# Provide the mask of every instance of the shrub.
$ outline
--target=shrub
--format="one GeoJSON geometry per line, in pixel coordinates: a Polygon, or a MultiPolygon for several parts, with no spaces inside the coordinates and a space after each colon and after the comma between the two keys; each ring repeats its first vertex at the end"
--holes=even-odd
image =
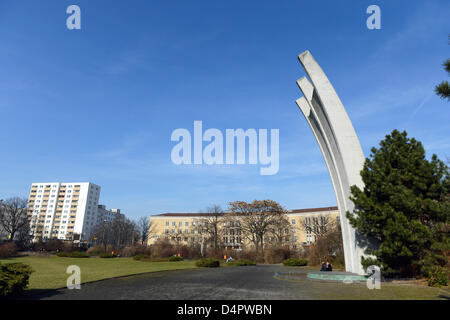
{"type": "Polygon", "coordinates": [[[237,252],[232,256],[236,256],[239,259],[245,259],[253,261],[256,261],[258,256],[258,253],[254,250],[243,250],[239,252],[237,252]]]}
{"type": "Polygon", "coordinates": [[[159,239],[152,247],[153,251],[153,255],[157,257],[164,257],[168,258],[169,257],[177,254],[178,253],[174,245],[169,242],[171,241],[164,239],[159,239]]]}
{"type": "Polygon", "coordinates": [[[178,254],[179,252],[181,256],[188,259],[196,259],[201,257],[201,254],[200,245],[196,244],[197,245],[186,246],[188,245],[183,245],[180,247],[178,247],[178,254]]]}
{"type": "Polygon", "coordinates": [[[431,286],[436,287],[447,286],[448,284],[448,274],[446,271],[446,269],[439,266],[435,266],[431,268],[430,269],[427,276],[428,280],[428,285],[431,286]]]}
{"type": "Polygon", "coordinates": [[[18,248],[13,242],[10,242],[0,245],[0,258],[8,258],[16,256],[18,249],[18,248]]]}
{"type": "Polygon", "coordinates": [[[199,267],[209,267],[211,268],[216,267],[220,267],[220,262],[218,259],[210,258],[205,258],[201,259],[196,262],[196,266],[199,267]]]}
{"type": "Polygon", "coordinates": [[[87,253],[90,255],[99,255],[103,253],[105,253],[105,248],[102,246],[94,246],[96,247],[92,247],[87,250],[87,253]]]}
{"type": "Polygon", "coordinates": [[[74,251],[70,253],[69,252],[69,257],[74,258],[89,258],[90,256],[86,252],[74,251]]]}
{"type": "Polygon", "coordinates": [[[117,256],[116,254],[110,253],[102,253],[104,254],[100,254],[99,257],[102,258],[116,258],[117,256]]]}
{"type": "Polygon", "coordinates": [[[128,246],[119,251],[120,255],[120,256],[125,257],[132,257],[136,255],[136,248],[131,246],[128,246]]]}
{"type": "Polygon", "coordinates": [[[52,252],[54,252],[58,250],[63,250],[65,244],[62,240],[58,239],[50,239],[50,240],[42,244],[43,249],[45,249],[45,251],[52,252]]]}
{"type": "Polygon", "coordinates": [[[84,252],[76,251],[72,251],[74,252],[59,252],[56,254],[58,257],[62,257],[79,258],[88,258],[90,257],[88,253],[84,252]]]}
{"type": "Polygon", "coordinates": [[[62,251],[67,252],[71,252],[80,250],[79,249],[79,247],[72,243],[64,243],[62,250],[62,251]]]}
{"type": "Polygon", "coordinates": [[[150,257],[149,255],[143,254],[140,254],[136,255],[132,258],[137,261],[141,261],[145,259],[149,259],[150,257]]]}
{"type": "Polygon", "coordinates": [[[308,264],[308,260],[306,259],[290,258],[283,261],[283,265],[288,266],[306,266],[308,264]]]}
{"type": "Polygon", "coordinates": [[[168,258],[168,261],[173,262],[182,261],[184,260],[183,257],[179,256],[172,256],[168,258]]]}
{"type": "Polygon", "coordinates": [[[151,247],[149,246],[136,246],[138,247],[134,247],[135,255],[145,255],[150,256],[152,253],[151,247]]]}
{"type": "Polygon", "coordinates": [[[275,248],[270,248],[264,251],[264,259],[265,263],[274,264],[278,263],[282,263],[285,260],[291,257],[291,253],[289,248],[285,247],[273,247],[275,248]]]}
{"type": "Polygon", "coordinates": [[[59,257],[69,257],[70,253],[66,252],[59,252],[55,254],[59,257]]]}
{"type": "Polygon", "coordinates": [[[22,293],[28,285],[29,277],[33,271],[29,265],[21,263],[12,263],[10,264],[0,264],[0,296],[4,296],[15,295],[22,293]]]}
{"type": "Polygon", "coordinates": [[[248,266],[255,265],[257,264],[253,261],[246,259],[237,259],[239,260],[234,260],[227,263],[227,265],[238,266],[248,266]]]}

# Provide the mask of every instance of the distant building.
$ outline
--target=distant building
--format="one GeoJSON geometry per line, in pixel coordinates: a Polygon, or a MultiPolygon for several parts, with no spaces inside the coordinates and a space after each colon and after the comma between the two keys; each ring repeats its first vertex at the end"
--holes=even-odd
{"type": "Polygon", "coordinates": [[[98,205],[98,216],[100,221],[105,221],[110,222],[118,218],[124,219],[125,217],[125,215],[121,213],[121,210],[119,209],[112,209],[108,210],[105,205],[98,205]]]}
{"type": "Polygon", "coordinates": [[[50,182],[43,182],[41,183],[32,183],[28,203],[28,218],[30,222],[30,227],[34,241],[54,239],[69,240],[76,242],[82,242],[87,241],[90,237],[91,233],[101,220],[98,209],[98,205],[100,194],[100,186],[87,182],[72,182],[68,183],[50,182]]]}
{"type": "MultiPolygon", "coordinates": [[[[196,225],[203,219],[211,215],[207,213],[166,213],[157,215],[150,216],[151,237],[149,237],[148,244],[152,244],[161,239],[165,239],[183,244],[198,243],[202,243],[203,239],[203,235],[199,234],[196,225]]],[[[322,208],[298,209],[288,211],[287,216],[290,226],[287,233],[289,236],[284,239],[285,243],[295,248],[315,242],[315,230],[325,224],[323,219],[328,219],[328,223],[334,223],[339,220],[339,212],[337,207],[326,207],[322,208]]],[[[221,246],[234,248],[238,249],[250,244],[243,235],[239,225],[231,225],[223,224],[224,232],[222,232],[221,246]]],[[[271,239],[266,239],[265,243],[271,242],[271,239]]]]}

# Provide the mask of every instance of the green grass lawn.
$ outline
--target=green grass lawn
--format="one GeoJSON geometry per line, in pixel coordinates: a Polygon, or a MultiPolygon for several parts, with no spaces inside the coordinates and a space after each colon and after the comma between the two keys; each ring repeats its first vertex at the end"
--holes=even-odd
{"type": "Polygon", "coordinates": [[[150,272],[196,268],[194,261],[169,262],[146,262],[136,261],[131,258],[116,258],[110,259],[92,258],[63,258],[54,256],[46,257],[33,257],[22,257],[0,260],[0,263],[9,263],[18,262],[25,263],[31,266],[34,271],[31,276],[28,289],[54,289],[66,287],[66,281],[69,276],[66,272],[67,267],[71,265],[76,265],[80,267],[81,271],[81,283],[83,283],[115,277],[131,275],[150,272]]]}
{"type": "Polygon", "coordinates": [[[449,294],[448,290],[437,288],[424,286],[400,284],[382,283],[380,290],[369,290],[365,284],[352,284],[348,285],[340,283],[311,282],[311,291],[315,291],[315,299],[346,300],[346,299],[357,300],[428,300],[443,299],[445,300],[449,298],[449,294]]]}
{"type": "Polygon", "coordinates": [[[297,280],[281,279],[283,281],[290,281],[299,283],[302,288],[308,287],[308,292],[312,299],[339,300],[428,300],[446,300],[450,299],[450,291],[448,287],[441,288],[431,287],[424,285],[412,284],[407,282],[403,283],[400,281],[396,283],[392,283],[382,282],[380,289],[369,290],[365,283],[346,284],[339,282],[313,281],[307,280],[306,273],[313,271],[317,271],[317,268],[308,267],[286,267],[286,270],[297,273],[304,273],[304,277],[297,280]]]}

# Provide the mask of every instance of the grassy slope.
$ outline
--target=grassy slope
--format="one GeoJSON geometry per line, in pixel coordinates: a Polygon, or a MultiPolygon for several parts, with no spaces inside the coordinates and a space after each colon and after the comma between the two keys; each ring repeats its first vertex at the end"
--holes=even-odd
{"type": "Polygon", "coordinates": [[[131,258],[117,258],[111,259],[89,258],[62,258],[53,256],[51,257],[23,257],[4,260],[0,260],[0,263],[7,263],[20,262],[30,264],[34,271],[30,279],[29,289],[52,289],[65,287],[67,279],[70,275],[66,273],[67,266],[76,265],[80,267],[81,271],[81,283],[121,276],[132,275],[142,273],[169,270],[195,268],[195,262],[191,261],[171,262],[144,262],[136,261],[131,258]]]}

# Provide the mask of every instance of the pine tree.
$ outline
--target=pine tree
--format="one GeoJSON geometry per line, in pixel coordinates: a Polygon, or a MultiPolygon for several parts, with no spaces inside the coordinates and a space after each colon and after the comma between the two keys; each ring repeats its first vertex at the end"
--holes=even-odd
{"type": "MultiPolygon", "coordinates": [[[[435,87],[435,93],[445,100],[446,97],[449,101],[450,99],[450,85],[448,81],[444,81],[435,87]]],[[[450,75],[450,59],[447,59],[443,64],[444,67],[448,74],[449,73],[450,75]]],[[[450,40],[450,36],[449,34],[449,38],[450,40]]]]}
{"type": "Polygon", "coordinates": [[[444,254],[449,248],[449,238],[450,200],[449,202],[450,182],[448,167],[434,155],[428,161],[425,156],[425,151],[421,143],[413,138],[408,138],[406,133],[395,130],[381,141],[379,148],[372,148],[370,158],[366,159],[361,175],[365,185],[363,191],[355,186],[351,187],[351,199],[354,203],[356,208],[354,214],[347,213],[350,223],[359,232],[375,242],[375,246],[368,248],[365,252],[375,258],[363,258],[362,263],[366,267],[372,264],[382,266],[385,274],[392,276],[416,276],[421,273],[427,275],[431,267],[445,266],[447,260],[444,254]]]}
{"type": "MultiPolygon", "coordinates": [[[[448,81],[444,81],[435,87],[435,91],[437,95],[441,96],[441,98],[450,100],[450,85],[448,81]]],[[[444,66],[446,71],[450,74],[450,58],[443,63],[443,67],[444,66]]]]}

